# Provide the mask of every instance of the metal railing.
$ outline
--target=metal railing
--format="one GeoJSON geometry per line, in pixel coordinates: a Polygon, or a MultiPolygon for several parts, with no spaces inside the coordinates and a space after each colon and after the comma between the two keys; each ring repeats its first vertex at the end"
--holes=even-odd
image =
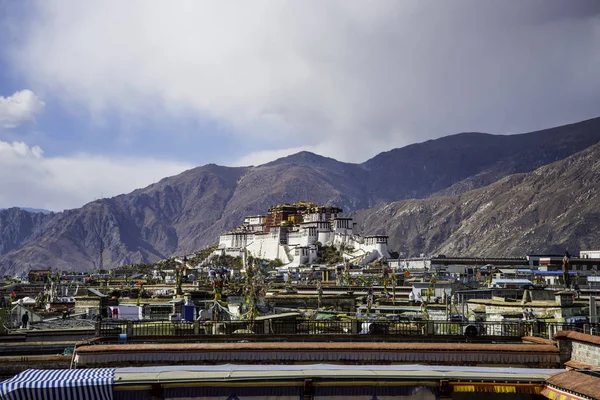
{"type": "Polygon", "coordinates": [[[227,321],[170,321],[166,320],[156,321],[101,321],[97,327],[99,336],[117,336],[124,334],[131,337],[157,336],[232,335],[340,335],[367,334],[400,337],[444,336],[449,337],[520,338],[524,336],[535,336],[549,338],[555,333],[561,330],[571,330],[600,336],[600,324],[568,324],[521,321],[485,322],[419,321],[377,321],[349,320],[271,319],[251,322],[247,320],[227,321]]]}
{"type": "Polygon", "coordinates": [[[551,323],[550,323],[534,322],[530,325],[534,332],[533,336],[549,337],[556,332],[565,330],[570,331],[574,331],[592,335],[596,336],[600,336],[600,323],[592,324],[588,323],[580,324],[551,323]]]}
{"type": "Polygon", "coordinates": [[[161,320],[159,321],[104,321],[100,323],[99,332],[100,336],[118,336],[122,334],[129,336],[182,336],[195,334],[193,322],[161,320]]]}

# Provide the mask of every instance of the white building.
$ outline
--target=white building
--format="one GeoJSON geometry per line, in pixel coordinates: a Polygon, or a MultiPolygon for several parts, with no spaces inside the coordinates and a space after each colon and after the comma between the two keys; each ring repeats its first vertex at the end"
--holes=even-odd
{"type": "Polygon", "coordinates": [[[425,301],[427,299],[429,290],[431,289],[430,300],[432,302],[442,302],[451,297],[453,289],[453,283],[446,281],[438,281],[433,286],[428,282],[413,282],[412,287],[411,296],[409,293],[409,299],[413,299],[419,302],[425,301]]]}
{"type": "Polygon", "coordinates": [[[580,251],[580,258],[585,259],[600,259],[600,250],[589,250],[585,251],[580,251]]]}
{"type": "Polygon", "coordinates": [[[299,202],[301,203],[279,205],[269,208],[268,216],[256,216],[246,217],[242,225],[220,236],[217,254],[240,255],[245,253],[260,258],[281,260],[287,267],[313,263],[317,258],[317,241],[323,245],[334,246],[343,251],[345,260],[360,264],[366,264],[382,257],[389,257],[388,246],[388,236],[382,235],[360,236],[354,232],[355,225],[351,218],[341,216],[342,209],[331,206],[318,206],[313,203],[299,202]]]}
{"type": "Polygon", "coordinates": [[[430,257],[420,256],[422,257],[407,258],[403,259],[399,259],[399,263],[398,267],[401,269],[414,270],[430,270],[432,267],[432,262],[430,257]]]}
{"type": "Polygon", "coordinates": [[[527,279],[515,279],[502,278],[498,279],[493,279],[489,285],[490,288],[521,288],[532,287],[534,286],[533,282],[527,279]]]}

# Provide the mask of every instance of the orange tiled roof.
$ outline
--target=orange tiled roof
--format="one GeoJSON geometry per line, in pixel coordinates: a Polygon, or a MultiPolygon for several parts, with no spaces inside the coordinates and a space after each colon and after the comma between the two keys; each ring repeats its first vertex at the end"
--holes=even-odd
{"type": "Polygon", "coordinates": [[[574,331],[558,331],[554,336],[554,338],[559,339],[570,339],[590,343],[600,345],[600,336],[595,336],[574,331]]]}
{"type": "Polygon", "coordinates": [[[252,351],[269,350],[386,350],[397,351],[401,350],[438,351],[484,351],[493,352],[504,351],[536,353],[558,353],[557,347],[552,345],[528,344],[489,344],[467,343],[403,343],[359,342],[274,342],[249,342],[247,343],[173,343],[139,344],[84,345],[77,348],[77,353],[112,351],[142,351],[150,348],[154,350],[163,351],[173,350],[177,351],[196,350],[252,351]]]}
{"type": "Polygon", "coordinates": [[[591,397],[593,399],[600,399],[600,374],[597,376],[580,372],[572,371],[567,371],[550,376],[545,383],[549,386],[591,397]]]}

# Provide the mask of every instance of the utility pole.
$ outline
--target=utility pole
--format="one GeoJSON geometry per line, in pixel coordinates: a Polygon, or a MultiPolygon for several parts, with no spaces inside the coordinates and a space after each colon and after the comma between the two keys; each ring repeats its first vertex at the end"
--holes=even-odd
{"type": "Polygon", "coordinates": [[[187,257],[183,257],[183,267],[177,266],[176,267],[176,280],[177,286],[176,293],[178,296],[183,295],[182,286],[182,279],[183,269],[185,268],[187,261],[187,257]]]}

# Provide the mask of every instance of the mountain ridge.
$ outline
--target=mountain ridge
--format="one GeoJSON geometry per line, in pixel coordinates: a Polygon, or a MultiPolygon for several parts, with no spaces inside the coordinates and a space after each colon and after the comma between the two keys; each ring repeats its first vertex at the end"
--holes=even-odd
{"type": "Polygon", "coordinates": [[[17,208],[31,213],[35,213],[50,214],[54,212],[46,209],[35,208],[25,207],[14,206],[12,207],[4,208],[0,208],[0,211],[13,208],[17,208]]]}
{"type": "Polygon", "coordinates": [[[561,253],[566,249],[589,249],[600,245],[600,235],[597,231],[595,222],[600,216],[599,200],[600,194],[600,143],[583,151],[530,172],[507,176],[490,185],[455,196],[441,196],[418,200],[407,200],[372,209],[357,212],[355,217],[361,228],[367,231],[382,229],[389,233],[391,241],[398,244],[400,252],[406,255],[425,254],[459,254],[467,256],[502,256],[508,254],[522,256],[532,252],[561,253]]]}
{"type": "Polygon", "coordinates": [[[412,145],[380,154],[360,164],[344,163],[308,152],[302,152],[261,165],[248,167],[227,167],[210,164],[185,171],[129,193],[88,203],[81,208],[35,217],[13,209],[0,211],[0,273],[23,271],[28,268],[50,267],[83,271],[140,262],[149,262],[176,254],[187,254],[217,241],[218,234],[240,224],[244,216],[265,213],[268,207],[274,204],[304,200],[340,206],[348,213],[409,199],[440,198],[454,196],[488,185],[511,174],[530,172],[540,167],[572,155],[600,141],[600,118],[575,124],[516,136],[473,133],[459,134],[412,145]]]}

